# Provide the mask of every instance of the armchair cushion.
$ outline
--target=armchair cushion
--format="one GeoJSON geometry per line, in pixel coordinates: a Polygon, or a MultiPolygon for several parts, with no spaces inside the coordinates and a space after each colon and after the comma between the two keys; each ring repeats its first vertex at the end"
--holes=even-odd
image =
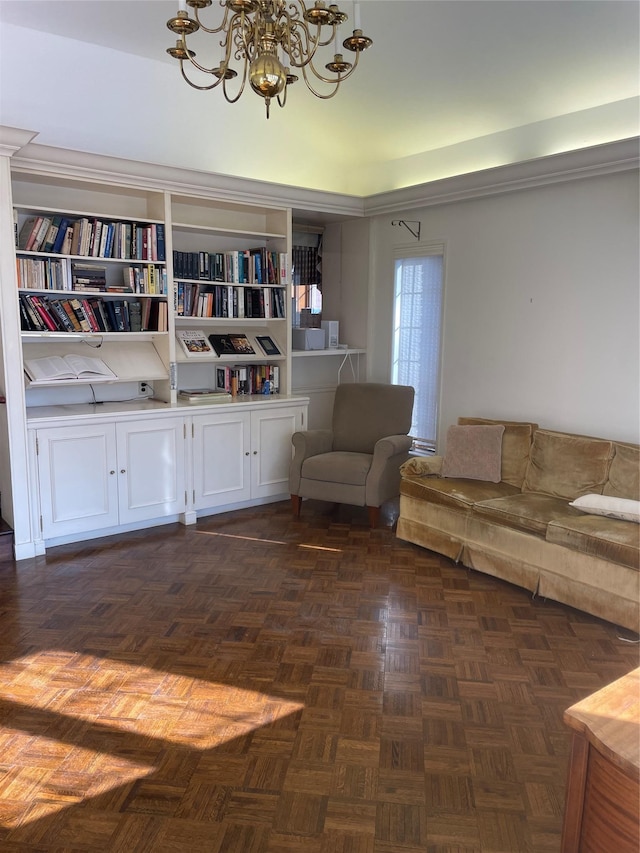
{"type": "Polygon", "coordinates": [[[411,426],[414,391],[413,387],[376,383],[340,384],[336,390],[333,413],[333,450],[366,453],[372,453],[376,442],[381,438],[402,433],[408,434],[411,426]]]}
{"type": "Polygon", "coordinates": [[[303,478],[310,480],[364,486],[373,458],[371,454],[367,454],[337,451],[333,451],[308,458],[303,462],[301,473],[303,478]]]}

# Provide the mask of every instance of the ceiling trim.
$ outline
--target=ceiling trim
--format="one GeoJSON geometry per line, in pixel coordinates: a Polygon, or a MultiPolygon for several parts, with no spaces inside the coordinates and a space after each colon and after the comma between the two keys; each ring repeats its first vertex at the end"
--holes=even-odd
{"type": "Polygon", "coordinates": [[[7,156],[11,157],[29,143],[37,135],[37,131],[32,131],[6,126],[0,126],[0,156],[7,156]]]}
{"type": "Polygon", "coordinates": [[[352,217],[363,217],[363,199],[356,196],[309,189],[204,171],[77,151],[34,143],[30,143],[12,158],[13,167],[24,173],[67,177],[104,183],[105,179],[115,185],[140,188],[159,191],[166,190],[197,196],[211,196],[213,191],[218,199],[241,203],[258,204],[276,207],[291,207],[305,211],[352,217]]]}
{"type": "Polygon", "coordinates": [[[364,211],[367,216],[390,213],[421,207],[455,202],[485,196],[493,195],[555,183],[634,169],[640,167],[640,136],[632,138],[492,168],[369,196],[364,199],[364,211]]]}
{"type": "Polygon", "coordinates": [[[640,137],[633,138],[465,174],[365,197],[309,189],[220,174],[53,147],[31,142],[36,132],[0,126],[0,154],[12,155],[12,166],[20,172],[101,182],[110,181],[113,185],[208,196],[214,192],[218,199],[277,207],[290,207],[297,211],[323,215],[328,222],[333,217],[358,218],[459,201],[638,168],[640,164],[640,137]]]}

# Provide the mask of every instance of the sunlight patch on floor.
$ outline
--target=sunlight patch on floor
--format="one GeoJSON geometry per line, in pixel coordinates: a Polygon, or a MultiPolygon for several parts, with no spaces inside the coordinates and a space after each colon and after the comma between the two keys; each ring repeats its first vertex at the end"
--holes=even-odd
{"type": "MultiPolygon", "coordinates": [[[[255,542],[262,544],[268,543],[269,544],[287,545],[296,544],[287,541],[266,539],[263,537],[251,537],[244,535],[243,536],[223,533],[219,533],[214,531],[196,531],[202,535],[214,536],[222,538],[237,539],[255,542]]],[[[316,545],[298,543],[297,546],[299,548],[315,550],[325,552],[342,553],[342,549],[316,545]]]]}
{"type": "Polygon", "coordinates": [[[50,815],[69,805],[153,774],[169,744],[205,752],[304,708],[302,704],[255,691],[133,665],[108,658],[55,650],[47,651],[0,664],[0,705],[6,723],[0,731],[0,753],[4,770],[15,778],[8,782],[6,775],[0,798],[0,825],[10,828],[50,815]],[[66,761],[82,771],[66,774],[63,769],[66,761]]]}

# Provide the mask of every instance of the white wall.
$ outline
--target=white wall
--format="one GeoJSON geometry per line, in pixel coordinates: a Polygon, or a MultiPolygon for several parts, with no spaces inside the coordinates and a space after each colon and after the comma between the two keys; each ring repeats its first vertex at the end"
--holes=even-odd
{"type": "Polygon", "coordinates": [[[629,171],[513,192],[501,195],[376,217],[372,220],[371,335],[368,343],[370,378],[382,381],[389,378],[394,247],[416,245],[406,230],[391,226],[392,218],[422,221],[422,240],[442,240],[446,243],[445,304],[439,446],[442,451],[447,426],[461,414],[537,421],[543,427],[640,442],[640,357],[638,173],[629,171]]]}

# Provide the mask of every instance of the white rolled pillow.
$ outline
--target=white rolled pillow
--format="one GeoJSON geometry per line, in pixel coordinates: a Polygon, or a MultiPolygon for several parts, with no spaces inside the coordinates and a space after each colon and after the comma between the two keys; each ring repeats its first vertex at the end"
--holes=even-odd
{"type": "Polygon", "coordinates": [[[569,505],[586,513],[604,516],[612,518],[640,523],[640,501],[629,499],[597,494],[588,494],[571,501],[569,505]]]}

